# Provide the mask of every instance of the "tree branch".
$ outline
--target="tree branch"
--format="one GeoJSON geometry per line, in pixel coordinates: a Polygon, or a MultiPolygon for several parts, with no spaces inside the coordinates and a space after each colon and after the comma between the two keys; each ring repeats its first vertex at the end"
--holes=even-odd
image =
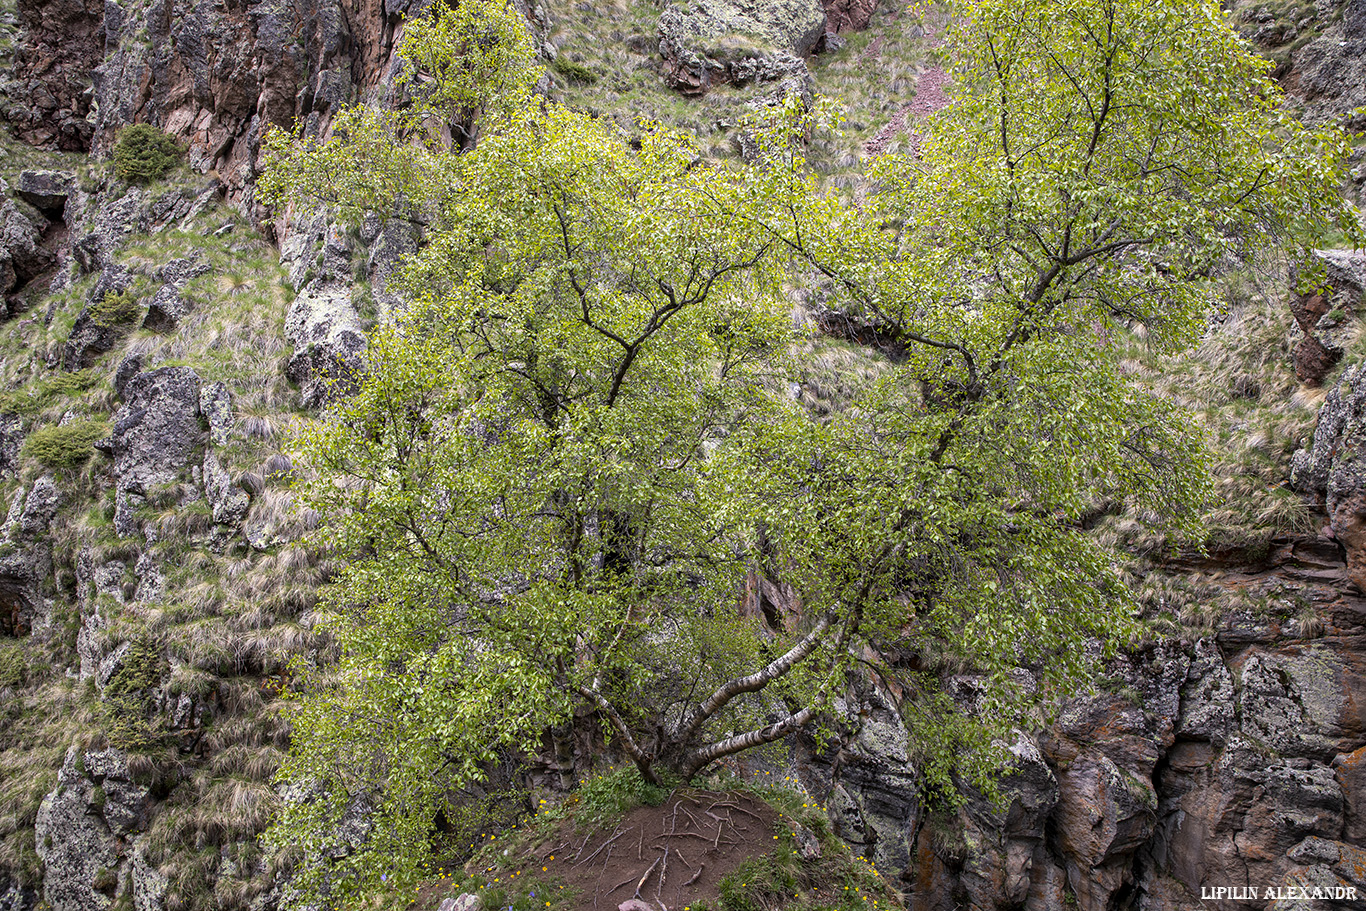
{"type": "Polygon", "coordinates": [[[719,688],[704,702],[696,708],[675,740],[685,745],[696,733],[703,723],[739,695],[761,690],[771,682],[787,673],[791,668],[804,659],[817,647],[831,625],[832,617],[828,614],[821,618],[808,634],[801,639],[787,652],[756,673],[730,680],[719,688]]]}

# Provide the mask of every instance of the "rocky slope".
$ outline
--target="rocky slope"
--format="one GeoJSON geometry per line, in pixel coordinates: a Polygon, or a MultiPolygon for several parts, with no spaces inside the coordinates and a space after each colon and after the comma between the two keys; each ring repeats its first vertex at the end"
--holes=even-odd
{"type": "MultiPolygon", "coordinates": [[[[23,0],[0,16],[3,116],[13,136],[0,141],[0,287],[6,303],[0,337],[0,625],[0,911],[272,909],[280,886],[257,841],[276,797],[269,783],[289,736],[280,712],[293,661],[326,661],[328,644],[313,633],[311,612],[328,558],[298,542],[317,519],[291,506],[288,436],[361,362],[366,330],[392,305],[384,281],[417,237],[376,221],[349,233],[308,212],[270,223],[252,198],[262,135],[272,124],[322,134],[338,105],[386,93],[403,16],[422,5],[402,0],[99,0],[23,0]],[[161,125],[187,149],[187,166],[149,187],[117,181],[105,159],[120,126],[136,121],[161,125]]],[[[1329,293],[1297,298],[1280,267],[1230,277],[1230,306],[1202,351],[1163,374],[1206,419],[1224,452],[1209,556],[1170,563],[1117,516],[1097,526],[1134,552],[1133,583],[1152,610],[1153,641],[1112,666],[1095,694],[1076,699],[1015,742],[1005,808],[974,797],[958,810],[921,804],[916,755],[898,715],[895,689],[869,683],[848,696],[849,734],[836,754],[794,743],[795,773],[828,805],[841,835],[898,879],[913,909],[1192,908],[1203,886],[1366,885],[1366,352],[1360,342],[1366,260],[1328,255],[1329,293]]],[[[779,92],[827,91],[850,102],[850,138],[815,144],[814,163],[845,186],[861,149],[904,142],[917,81],[931,73],[934,22],[874,0],[760,0],[595,4],[546,1],[525,7],[549,68],[544,90],[624,120],[647,114],[693,129],[711,154],[744,153],[743,110],[779,92]]],[[[1252,5],[1238,11],[1245,29],[1265,46],[1310,119],[1354,121],[1366,35],[1366,5],[1352,0],[1338,7],[1252,5]]],[[[818,407],[863,367],[853,348],[815,341],[804,396],[818,407]]],[[[1225,908],[1320,907],[1265,899],[1203,904],[1225,908]]],[[[970,705],[975,681],[962,674],[955,690],[970,705]]]]}

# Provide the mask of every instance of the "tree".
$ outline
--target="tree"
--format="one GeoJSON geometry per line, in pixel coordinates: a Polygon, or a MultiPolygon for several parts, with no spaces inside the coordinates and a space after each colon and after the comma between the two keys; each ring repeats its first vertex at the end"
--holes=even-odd
{"type": "Polygon", "coordinates": [[[683,137],[649,124],[635,136],[532,95],[529,66],[482,99],[478,140],[453,151],[444,125],[465,115],[469,73],[510,71],[483,65],[481,48],[529,61],[515,14],[504,4],[465,4],[407,32],[411,105],[400,111],[350,110],[325,145],[276,135],[265,192],[421,222],[427,242],[403,272],[409,308],[371,338],[365,381],[302,440],[317,480],[304,490],[344,565],[325,606],[342,655],[300,702],[286,777],[313,781],[311,796],[286,808],[275,836],[328,863],[304,867],[299,887],[337,903],[417,865],[445,796],[505,752],[535,753],[586,725],[597,729],[651,781],[686,780],[720,759],[822,723],[859,663],[902,680],[928,783],[946,789],[1020,706],[1007,675],[1027,664],[1047,687],[1077,678],[1085,641],[1122,639],[1133,614],[1110,557],[1083,533],[1084,516],[1107,501],[1183,530],[1195,527],[1202,483],[1199,437],[1173,404],[1151,395],[1118,367],[1118,341],[1141,329],[1164,351],[1188,344],[1198,332],[1219,261],[1290,231],[1350,223],[1337,193],[1343,138],[1304,130],[1279,112],[1275,89],[1214,4],[983,0],[954,7],[955,103],[932,123],[919,158],[877,162],[877,192],[861,209],[818,187],[803,163],[800,136],[818,127],[793,99],[755,128],[764,159],[755,167],[702,161],[683,137]],[[900,352],[886,380],[832,420],[817,422],[786,395],[792,323],[782,291],[794,263],[826,280],[839,306],[874,325],[900,352]],[[976,718],[964,719],[922,668],[947,655],[968,659],[988,684],[976,718]],[[739,594],[750,572],[790,585],[800,612],[789,622],[742,615],[739,594]],[[365,846],[345,856],[327,847],[329,834],[361,805],[370,819],[365,846]]]}

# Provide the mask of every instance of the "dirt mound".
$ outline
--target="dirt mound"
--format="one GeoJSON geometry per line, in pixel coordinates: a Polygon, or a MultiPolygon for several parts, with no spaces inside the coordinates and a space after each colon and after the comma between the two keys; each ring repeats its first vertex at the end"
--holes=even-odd
{"type": "Polygon", "coordinates": [[[740,793],[679,791],[658,807],[639,807],[626,814],[614,827],[578,837],[569,826],[536,850],[534,859],[546,876],[558,881],[577,896],[575,907],[584,911],[613,911],[629,900],[642,901],[652,908],[680,909],[695,899],[716,896],[722,878],[748,859],[773,851],[780,816],[773,809],[751,796],[740,793]]]}

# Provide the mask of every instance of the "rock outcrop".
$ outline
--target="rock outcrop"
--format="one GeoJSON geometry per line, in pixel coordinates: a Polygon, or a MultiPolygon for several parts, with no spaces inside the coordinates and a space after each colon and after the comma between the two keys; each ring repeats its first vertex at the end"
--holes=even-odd
{"type": "Polygon", "coordinates": [[[153,488],[177,481],[195,460],[195,453],[202,448],[204,435],[200,421],[200,378],[193,369],[186,367],[167,367],[135,375],[124,389],[125,403],[116,414],[113,433],[104,445],[113,459],[117,487],[114,526],[118,534],[125,537],[137,534],[141,530],[137,512],[153,488]]]}
{"type": "Polygon", "coordinates": [[[315,134],[338,108],[380,85],[390,74],[395,37],[413,0],[311,0],[286,6],[262,0],[217,5],[168,0],[61,0],[22,0],[18,12],[27,36],[3,113],[19,135],[34,144],[73,150],[108,151],[122,126],[144,121],[161,127],[185,144],[193,168],[221,173],[234,195],[249,194],[263,135],[271,126],[289,127],[304,121],[315,134]]]}
{"type": "Polygon", "coordinates": [[[38,855],[45,865],[44,898],[50,907],[64,911],[102,911],[109,908],[120,882],[128,876],[127,836],[138,830],[144,820],[148,789],[133,782],[126,757],[119,749],[82,752],[73,746],[67,753],[56,788],[45,797],[40,808],[35,829],[38,855]]]}
{"type": "Polygon", "coordinates": [[[1297,452],[1291,465],[1291,483],[1297,490],[1320,499],[1328,513],[1334,538],[1345,550],[1348,573],[1359,589],[1366,590],[1366,365],[1347,370],[1327,396],[1310,446],[1297,452]]]}
{"type": "Polygon", "coordinates": [[[722,83],[739,84],[810,78],[802,59],[815,50],[826,30],[826,11],[817,0],[703,0],[671,3],[661,14],[659,25],[659,50],[665,64],[665,79],[684,94],[699,95],[722,83]]]}
{"type": "Polygon", "coordinates": [[[1314,286],[1292,296],[1291,306],[1300,334],[1293,353],[1296,376],[1302,383],[1319,386],[1330,370],[1341,360],[1352,316],[1359,311],[1366,288],[1366,253],[1330,250],[1315,252],[1305,265],[1291,273],[1291,285],[1310,284],[1314,286]]]}

